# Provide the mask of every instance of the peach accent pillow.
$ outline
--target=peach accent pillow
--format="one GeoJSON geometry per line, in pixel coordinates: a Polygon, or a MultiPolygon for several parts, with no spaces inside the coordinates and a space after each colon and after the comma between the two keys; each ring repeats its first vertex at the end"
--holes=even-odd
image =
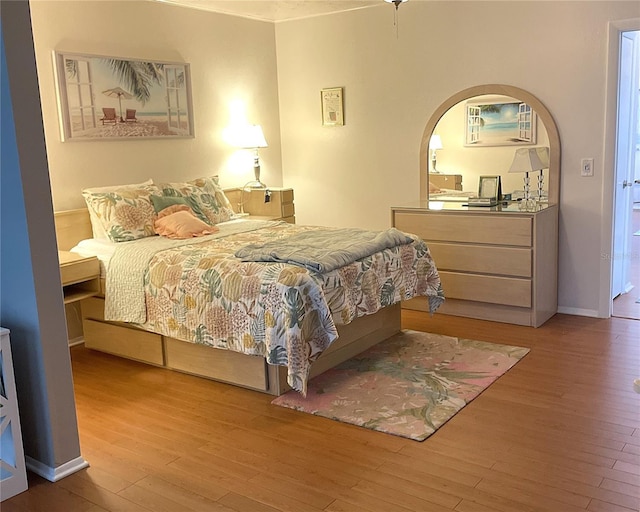
{"type": "Polygon", "coordinates": [[[164,209],[159,212],[154,224],[156,233],[161,236],[173,239],[184,239],[202,236],[215,233],[219,231],[218,227],[211,226],[196,217],[189,206],[176,204],[164,209]]]}

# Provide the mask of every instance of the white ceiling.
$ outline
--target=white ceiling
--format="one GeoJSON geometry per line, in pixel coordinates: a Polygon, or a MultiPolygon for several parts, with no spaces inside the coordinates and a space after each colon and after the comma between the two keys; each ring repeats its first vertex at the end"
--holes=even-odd
{"type": "MultiPolygon", "coordinates": [[[[176,5],[261,20],[275,22],[304,18],[326,14],[370,7],[381,4],[383,0],[152,0],[176,5]]],[[[393,5],[388,7],[392,9],[393,5]]]]}

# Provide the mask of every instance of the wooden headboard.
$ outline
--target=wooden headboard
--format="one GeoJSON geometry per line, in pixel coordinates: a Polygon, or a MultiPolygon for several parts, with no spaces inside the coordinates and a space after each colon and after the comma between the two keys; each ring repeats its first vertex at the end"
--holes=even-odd
{"type": "Polygon", "coordinates": [[[57,240],[58,250],[68,250],[75,246],[79,242],[84,239],[92,238],[93,236],[88,210],[86,208],[64,211],[54,212],[55,227],[57,240]]]}

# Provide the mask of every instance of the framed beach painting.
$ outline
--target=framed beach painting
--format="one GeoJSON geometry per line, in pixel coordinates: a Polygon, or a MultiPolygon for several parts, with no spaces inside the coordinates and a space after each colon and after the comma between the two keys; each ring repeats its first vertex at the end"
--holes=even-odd
{"type": "Polygon", "coordinates": [[[125,59],[116,57],[54,52],[61,134],[62,140],[103,140],[112,139],[129,140],[188,137],[194,137],[190,75],[189,65],[185,63],[125,59]]]}
{"type": "Polygon", "coordinates": [[[537,136],[536,121],[536,113],[528,104],[516,101],[467,103],[465,121],[465,146],[475,147],[535,144],[537,136]]]}

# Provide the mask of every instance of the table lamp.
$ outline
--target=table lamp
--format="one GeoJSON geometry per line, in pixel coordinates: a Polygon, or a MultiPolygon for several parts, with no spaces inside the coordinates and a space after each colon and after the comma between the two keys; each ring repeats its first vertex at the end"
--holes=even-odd
{"type": "Polygon", "coordinates": [[[525,173],[524,182],[524,197],[520,204],[520,209],[528,211],[535,211],[536,207],[536,201],[532,199],[529,184],[529,172],[540,171],[546,167],[542,161],[537,150],[542,148],[520,148],[515,151],[514,158],[508,173],[525,173]]]}
{"type": "Polygon", "coordinates": [[[245,186],[245,188],[266,189],[266,185],[260,180],[260,175],[259,148],[269,147],[267,143],[260,125],[247,125],[238,131],[235,143],[238,147],[245,149],[254,149],[254,174],[255,180],[248,182],[245,186]]]}
{"type": "Polygon", "coordinates": [[[430,139],[429,146],[429,150],[431,151],[432,169],[432,173],[437,173],[441,172],[436,169],[436,151],[443,148],[441,138],[439,135],[432,135],[430,139]]]}

